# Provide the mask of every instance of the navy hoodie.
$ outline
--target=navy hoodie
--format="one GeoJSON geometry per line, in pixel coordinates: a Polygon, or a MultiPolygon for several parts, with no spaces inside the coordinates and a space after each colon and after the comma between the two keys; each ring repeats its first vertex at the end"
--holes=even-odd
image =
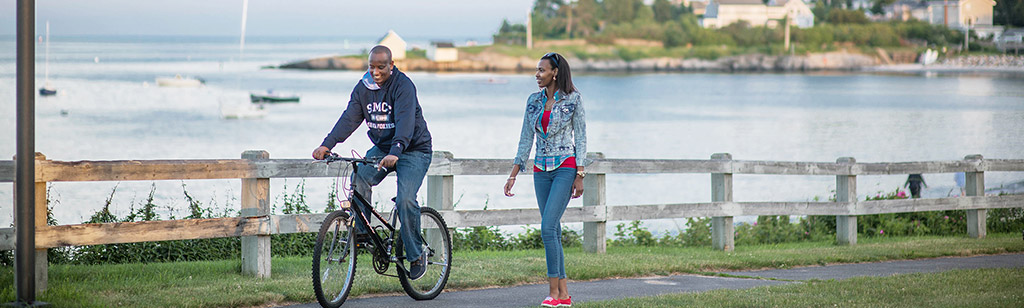
{"type": "Polygon", "coordinates": [[[356,84],[347,107],[331,131],[321,144],[330,149],[346,140],[363,121],[367,123],[369,139],[382,151],[394,155],[412,151],[430,153],[432,152],[431,138],[417,98],[415,85],[405,74],[394,67],[389,78],[378,90],[370,90],[361,81],[356,84]]]}

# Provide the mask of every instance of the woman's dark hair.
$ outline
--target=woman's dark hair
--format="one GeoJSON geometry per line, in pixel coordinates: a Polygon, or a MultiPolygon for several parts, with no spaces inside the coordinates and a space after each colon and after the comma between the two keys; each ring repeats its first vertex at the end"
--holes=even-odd
{"type": "Polygon", "coordinates": [[[555,77],[556,89],[561,91],[565,94],[570,94],[577,90],[573,84],[569,64],[562,55],[554,52],[550,52],[541,57],[542,60],[547,59],[553,68],[557,68],[558,72],[555,77]]]}

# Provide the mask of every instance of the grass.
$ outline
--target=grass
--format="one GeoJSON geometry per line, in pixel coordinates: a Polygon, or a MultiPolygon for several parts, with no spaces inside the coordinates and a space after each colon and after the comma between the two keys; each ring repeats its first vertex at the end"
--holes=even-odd
{"type": "MultiPolygon", "coordinates": [[[[49,275],[49,290],[37,296],[39,300],[51,303],[56,307],[72,306],[79,307],[163,307],[167,306],[186,307],[263,306],[277,304],[314,302],[310,279],[310,261],[308,256],[298,257],[274,257],[271,279],[255,279],[240,275],[240,260],[83,266],[79,265],[51,265],[49,275]]],[[[704,274],[715,271],[790,267],[839,263],[848,263],[1016,252],[1024,252],[1024,242],[1015,234],[990,234],[986,239],[976,240],[963,237],[899,237],[865,238],[856,247],[836,246],[829,242],[810,242],[738,247],[731,253],[715,251],[707,247],[610,247],[605,255],[584,254],[578,247],[566,249],[568,277],[573,280],[582,280],[690,273],[704,274]]],[[[447,290],[544,282],[544,255],[542,250],[522,250],[518,251],[459,251],[455,253],[454,267],[447,290]]],[[[402,293],[397,279],[374,274],[367,259],[360,258],[360,269],[352,295],[402,293]]],[[[14,298],[12,267],[0,268],[0,302],[11,302],[14,298]]]]}
{"type": "Polygon", "coordinates": [[[699,293],[677,294],[574,304],[582,308],[607,307],[826,307],[1024,307],[1024,268],[1010,269],[992,269],[958,270],[937,273],[896,275],[887,277],[860,277],[837,281],[812,281],[780,286],[759,287],[745,290],[717,290],[699,293]]]}

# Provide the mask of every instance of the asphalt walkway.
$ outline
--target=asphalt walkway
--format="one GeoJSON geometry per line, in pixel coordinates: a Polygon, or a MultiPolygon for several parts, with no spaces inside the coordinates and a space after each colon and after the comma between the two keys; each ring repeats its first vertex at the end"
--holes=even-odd
{"type": "MultiPolygon", "coordinates": [[[[932,259],[836,265],[754,271],[722,272],[726,274],[748,277],[772,278],[780,280],[702,276],[696,275],[680,275],[639,278],[599,280],[582,282],[570,282],[569,287],[575,301],[595,301],[675,293],[688,293],[722,289],[744,289],[762,286],[779,285],[814,279],[826,280],[833,279],[839,280],[862,276],[889,276],[899,274],[937,272],[958,269],[999,268],[1024,268],[1024,253],[983,256],[940,258],[932,259]]],[[[415,307],[419,308],[440,307],[537,307],[547,293],[547,284],[533,284],[513,287],[447,292],[430,301],[416,301],[407,296],[349,298],[342,307],[415,307]]],[[[320,306],[316,303],[288,306],[287,308],[314,308],[320,306]]]]}

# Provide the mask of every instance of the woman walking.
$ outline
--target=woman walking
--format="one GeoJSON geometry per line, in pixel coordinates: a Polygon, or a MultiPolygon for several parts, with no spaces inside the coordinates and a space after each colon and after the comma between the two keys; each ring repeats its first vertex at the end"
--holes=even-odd
{"type": "Polygon", "coordinates": [[[535,77],[541,90],[530,95],[528,99],[517,154],[509,177],[504,187],[505,196],[511,197],[517,174],[524,168],[534,142],[537,144],[533,170],[534,186],[541,215],[541,233],[545,249],[549,294],[541,305],[547,307],[571,307],[572,301],[568,292],[564,257],[562,248],[560,220],[570,199],[580,197],[583,193],[584,166],[586,162],[586,129],[584,108],[580,94],[573,85],[569,66],[564,57],[556,53],[548,53],[539,60],[535,77]]]}

